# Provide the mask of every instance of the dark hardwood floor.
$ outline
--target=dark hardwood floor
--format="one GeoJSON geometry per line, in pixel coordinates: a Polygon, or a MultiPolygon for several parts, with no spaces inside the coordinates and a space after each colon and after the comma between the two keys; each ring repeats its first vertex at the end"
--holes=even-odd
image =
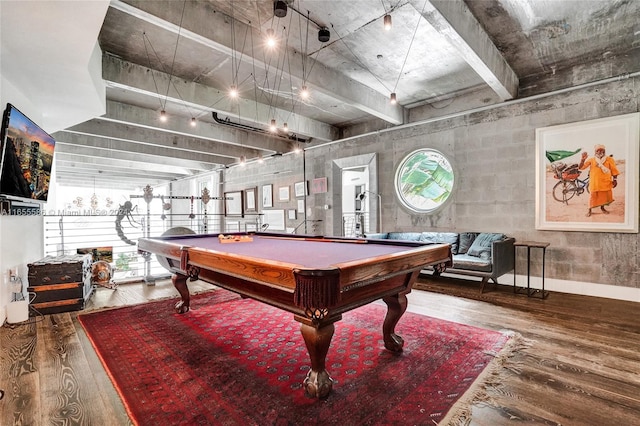
{"type": "MultiPolygon", "coordinates": [[[[527,424],[564,425],[640,425],[640,304],[607,299],[554,293],[544,300],[514,294],[510,286],[490,287],[480,295],[478,282],[442,278],[435,280],[423,276],[410,296],[409,310],[419,313],[479,327],[520,333],[527,343],[505,362],[483,391],[482,398],[472,404],[468,425],[527,424]]],[[[15,326],[6,325],[0,328],[0,388],[6,392],[0,403],[0,425],[130,425],[125,409],[76,318],[78,313],[63,313],[46,316],[36,322],[15,326]]],[[[166,279],[151,287],[141,283],[122,285],[116,291],[100,288],[94,294],[86,310],[134,304],[178,295],[166,279]]],[[[211,288],[207,283],[194,282],[189,284],[193,293],[211,288]]]]}

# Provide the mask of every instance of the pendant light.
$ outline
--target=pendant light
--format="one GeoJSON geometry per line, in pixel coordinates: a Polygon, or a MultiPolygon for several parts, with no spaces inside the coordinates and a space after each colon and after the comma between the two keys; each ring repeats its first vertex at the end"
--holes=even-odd
{"type": "Polygon", "coordinates": [[[383,19],[384,27],[385,30],[388,31],[392,28],[392,22],[391,15],[387,14],[385,14],[383,19]]]}
{"type": "Polygon", "coordinates": [[[287,6],[286,2],[281,0],[278,0],[274,2],[274,15],[279,18],[284,18],[287,14],[287,6]]]}

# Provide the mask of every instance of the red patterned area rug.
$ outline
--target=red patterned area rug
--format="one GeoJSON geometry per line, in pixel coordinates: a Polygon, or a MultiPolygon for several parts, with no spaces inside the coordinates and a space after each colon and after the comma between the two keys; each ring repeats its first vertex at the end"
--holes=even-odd
{"type": "Polygon", "coordinates": [[[119,393],[133,422],[140,425],[296,425],[333,424],[348,425],[407,424],[430,425],[449,422],[456,414],[452,408],[463,395],[479,391],[480,377],[486,375],[496,358],[504,357],[511,340],[509,335],[406,312],[395,329],[405,340],[404,351],[398,355],[385,350],[382,339],[382,322],[386,312],[386,305],[371,304],[345,314],[338,323],[327,358],[327,368],[335,382],[330,396],[323,401],[305,398],[302,383],[309,367],[309,358],[297,323],[291,314],[249,299],[241,299],[223,289],[192,297],[191,312],[181,315],[173,313],[173,299],[129,307],[84,314],[78,317],[119,393]]]}

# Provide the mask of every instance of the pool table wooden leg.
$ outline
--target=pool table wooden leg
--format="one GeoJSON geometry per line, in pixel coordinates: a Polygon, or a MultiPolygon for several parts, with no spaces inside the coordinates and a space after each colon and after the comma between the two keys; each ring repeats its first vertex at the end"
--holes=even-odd
{"type": "Polygon", "coordinates": [[[332,389],[333,381],[325,368],[326,358],[335,328],[333,322],[318,328],[313,326],[302,323],[301,328],[301,332],[310,356],[311,364],[311,368],[304,381],[305,394],[309,397],[315,398],[324,399],[328,396],[332,389]]]}
{"type": "Polygon", "coordinates": [[[393,352],[402,352],[403,349],[404,341],[401,336],[395,334],[395,327],[407,308],[407,298],[405,293],[401,293],[396,295],[390,296],[383,298],[388,307],[388,310],[383,325],[383,336],[385,348],[393,352]]]}
{"type": "Polygon", "coordinates": [[[177,290],[181,296],[181,300],[175,304],[174,308],[176,312],[182,314],[188,312],[190,307],[190,295],[189,290],[187,286],[187,276],[179,274],[173,274],[171,280],[174,286],[177,290]]]}

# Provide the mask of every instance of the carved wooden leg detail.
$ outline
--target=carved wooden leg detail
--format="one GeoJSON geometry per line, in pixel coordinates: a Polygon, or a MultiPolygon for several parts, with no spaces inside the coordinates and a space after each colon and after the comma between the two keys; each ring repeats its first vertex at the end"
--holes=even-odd
{"type": "Polygon", "coordinates": [[[174,286],[179,293],[181,297],[181,301],[177,302],[174,308],[176,312],[182,314],[188,312],[190,307],[190,295],[189,290],[187,286],[187,276],[179,274],[173,274],[171,279],[174,286]]]}
{"type": "Polygon", "coordinates": [[[331,391],[333,382],[325,367],[326,358],[335,328],[333,323],[317,328],[303,323],[301,326],[301,332],[308,350],[311,362],[311,369],[308,373],[304,381],[305,394],[309,397],[323,399],[327,397],[331,391]]]}
{"type": "Polygon", "coordinates": [[[383,298],[388,307],[388,310],[383,325],[383,336],[385,348],[393,352],[401,352],[405,341],[400,336],[395,334],[395,327],[407,308],[407,301],[406,294],[402,293],[401,294],[390,296],[383,298]]]}

